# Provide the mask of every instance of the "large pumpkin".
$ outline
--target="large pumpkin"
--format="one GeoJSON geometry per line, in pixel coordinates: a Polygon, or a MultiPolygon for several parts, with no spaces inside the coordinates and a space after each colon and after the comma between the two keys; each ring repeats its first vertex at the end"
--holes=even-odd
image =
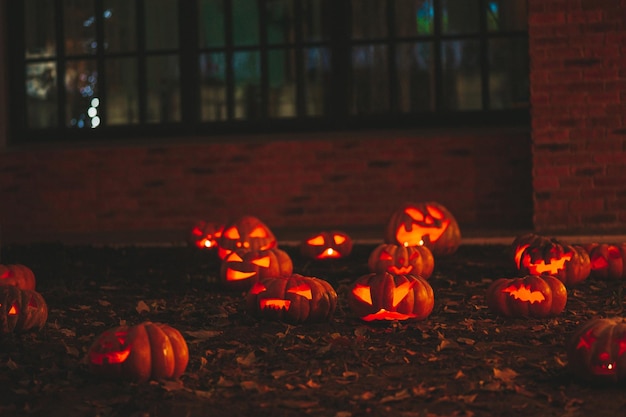
{"type": "Polygon", "coordinates": [[[21,289],[31,290],[35,290],[36,284],[35,276],[32,270],[27,266],[20,264],[10,264],[8,265],[0,265],[0,286],[6,285],[15,286],[21,289]]]}
{"type": "Polygon", "coordinates": [[[352,238],[346,233],[335,229],[330,231],[322,231],[311,235],[300,243],[300,252],[305,257],[313,259],[333,259],[345,257],[351,253],[353,245],[352,238]]]}
{"type": "Polygon", "coordinates": [[[29,290],[21,289],[15,286],[2,286],[0,289],[0,336],[5,334],[26,332],[33,330],[39,330],[44,327],[48,317],[48,307],[42,295],[34,290],[29,290]]]}
{"type": "Polygon", "coordinates": [[[93,343],[88,353],[88,360],[91,371],[97,375],[128,380],[142,382],[152,379],[175,379],[181,376],[185,370],[189,359],[188,346],[179,331],[168,325],[160,323],[154,323],[147,321],[134,326],[121,326],[104,331],[93,343]]]}
{"type": "Polygon", "coordinates": [[[619,317],[611,318],[594,318],[579,326],[573,333],[567,343],[568,368],[579,378],[594,382],[621,382],[626,381],[626,318],[619,317]]]}
{"type": "Polygon", "coordinates": [[[275,247],[267,250],[236,250],[227,255],[222,261],[221,266],[220,275],[222,283],[225,288],[236,290],[247,290],[260,279],[270,276],[291,275],[293,271],[293,264],[291,259],[285,251],[275,247]]]}
{"type": "Polygon", "coordinates": [[[591,268],[590,277],[601,279],[622,279],[626,278],[626,243],[618,243],[614,244],[604,243],[591,243],[583,246],[589,255],[591,268]]]}
{"type": "Polygon", "coordinates": [[[429,283],[423,277],[411,275],[397,275],[386,272],[374,272],[362,276],[356,280],[347,295],[348,303],[351,310],[355,315],[365,321],[390,320],[424,319],[430,315],[434,306],[434,292],[429,283]]]}
{"type": "Polygon", "coordinates": [[[222,260],[231,252],[238,249],[249,250],[265,250],[273,248],[278,244],[275,236],[268,226],[256,217],[247,215],[227,223],[224,227],[222,234],[218,240],[218,255],[222,260]]]}
{"type": "Polygon", "coordinates": [[[370,254],[368,260],[368,267],[371,272],[388,272],[392,274],[403,275],[411,274],[420,276],[427,279],[432,275],[434,268],[434,258],[430,250],[425,246],[402,246],[394,244],[383,244],[376,247],[370,254]]]}
{"type": "Polygon", "coordinates": [[[218,241],[223,231],[224,225],[219,223],[204,221],[198,221],[192,228],[189,234],[188,239],[189,244],[201,249],[214,249],[217,247],[218,241]]]}
{"type": "Polygon", "coordinates": [[[404,246],[419,246],[423,245],[429,248],[434,256],[448,255],[457,251],[461,241],[461,234],[457,221],[447,208],[437,202],[430,201],[415,203],[406,203],[398,209],[394,211],[388,220],[385,230],[385,243],[392,243],[404,246]]]}
{"type": "Polygon", "coordinates": [[[337,294],[331,284],[324,280],[314,277],[307,277],[296,273],[288,276],[272,277],[267,277],[254,284],[247,295],[247,309],[253,316],[265,319],[281,321],[292,324],[320,322],[328,321],[334,313],[337,303],[337,294]]]}
{"type": "Polygon", "coordinates": [[[530,275],[519,278],[501,278],[494,281],[487,290],[486,299],[487,305],[492,312],[508,317],[530,317],[541,318],[560,314],[564,310],[567,300],[567,291],[565,286],[558,278],[546,275],[542,276],[530,275]]]}

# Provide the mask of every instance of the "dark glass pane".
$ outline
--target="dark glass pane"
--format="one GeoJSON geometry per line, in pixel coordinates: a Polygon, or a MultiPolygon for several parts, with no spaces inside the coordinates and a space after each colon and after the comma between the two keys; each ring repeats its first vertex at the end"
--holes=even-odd
{"type": "Polygon", "coordinates": [[[388,54],[386,46],[382,45],[367,45],[359,47],[354,47],[352,51],[352,106],[351,110],[353,114],[384,112],[389,110],[388,59],[388,54]]]}
{"type": "Polygon", "coordinates": [[[402,43],[397,45],[397,61],[399,90],[399,108],[401,112],[410,112],[434,110],[434,73],[433,48],[431,43],[402,43]]]}
{"type": "Polygon", "coordinates": [[[419,35],[429,35],[433,33],[434,25],[434,19],[433,0],[398,0],[394,2],[395,6],[395,18],[396,28],[395,26],[396,35],[400,37],[407,37],[419,35]]]}
{"type": "Polygon", "coordinates": [[[107,52],[124,52],[135,51],[137,46],[136,27],[136,15],[135,2],[126,0],[104,0],[103,4],[104,10],[103,16],[104,28],[104,38],[107,52]]]}
{"type": "Polygon", "coordinates": [[[105,123],[109,125],[134,124],[139,122],[138,97],[138,83],[137,62],[137,58],[122,58],[118,59],[110,59],[105,62],[106,93],[106,103],[99,103],[106,106],[106,119],[105,123]]]}
{"type": "Polygon", "coordinates": [[[232,4],[233,12],[233,41],[236,46],[253,45],[259,45],[259,14],[257,1],[245,0],[233,0],[232,4]]]}
{"type": "Polygon", "coordinates": [[[204,121],[210,121],[225,120],[227,116],[226,86],[225,81],[226,76],[225,65],[225,57],[224,53],[208,53],[199,55],[200,82],[201,118],[204,121]]]}
{"type": "Polygon", "coordinates": [[[24,28],[25,44],[25,55],[26,59],[33,58],[52,57],[56,55],[55,27],[54,12],[54,1],[50,0],[40,1],[42,0],[25,0],[25,24],[24,28]]]}
{"type": "Polygon", "coordinates": [[[98,76],[95,60],[73,60],[66,63],[65,85],[66,89],[66,125],[71,127],[82,128],[86,128],[97,127],[100,122],[99,117],[90,110],[93,106],[92,101],[98,101],[98,76]]]}
{"type": "Polygon", "coordinates": [[[311,42],[329,40],[332,27],[332,23],[330,18],[331,14],[331,9],[333,0],[301,0],[302,14],[302,28],[303,40],[311,42]]]}
{"type": "Polygon", "coordinates": [[[66,55],[95,54],[97,49],[96,36],[96,28],[94,10],[94,0],[63,0],[64,12],[65,50],[66,55]]]}
{"type": "Polygon", "coordinates": [[[145,9],[146,39],[146,46],[148,50],[171,49],[178,48],[179,41],[178,38],[178,0],[150,0],[145,9]]]}
{"type": "Polygon", "coordinates": [[[293,0],[267,0],[266,3],[267,35],[267,40],[269,44],[286,43],[293,43],[295,40],[294,25],[295,21],[293,0]]]}
{"type": "Polygon", "coordinates": [[[147,58],[147,102],[148,107],[146,116],[148,122],[172,122],[181,120],[180,91],[179,58],[175,55],[168,55],[164,56],[153,56],[147,58]]]}
{"type": "Polygon", "coordinates": [[[269,94],[268,112],[270,117],[292,117],[296,115],[296,98],[295,57],[293,48],[286,50],[271,50],[268,52],[269,94]]]}
{"type": "Polygon", "coordinates": [[[481,86],[481,69],[479,59],[479,45],[478,41],[448,41],[442,42],[443,107],[447,109],[459,110],[482,109],[481,86]]]}
{"type": "Polygon", "coordinates": [[[386,6],[387,1],[375,0],[352,0],[352,39],[369,39],[386,37],[388,35],[386,15],[387,17],[386,6]]]}
{"type": "Polygon", "coordinates": [[[306,106],[306,114],[309,116],[317,116],[325,114],[326,102],[328,94],[331,76],[330,69],[330,51],[326,48],[311,48],[304,51],[304,56],[305,76],[304,83],[306,106]]]}
{"type": "Polygon", "coordinates": [[[26,83],[25,88],[26,92],[27,120],[28,127],[33,128],[38,128],[53,127],[57,126],[57,84],[56,67],[55,62],[51,61],[26,64],[26,83]]]}
{"type": "Polygon", "coordinates": [[[528,76],[529,72],[528,49],[528,44],[527,39],[504,39],[494,39],[489,42],[489,60],[490,64],[489,73],[489,81],[490,105],[492,109],[512,108],[527,107],[529,103],[529,89],[528,76]]]}
{"type": "Polygon", "coordinates": [[[216,47],[223,47],[225,44],[224,19],[224,0],[200,0],[198,6],[198,26],[199,48],[216,47]]]}
{"type": "Polygon", "coordinates": [[[480,29],[480,0],[441,0],[442,33],[447,34],[456,34],[477,33],[480,29]]]}
{"type": "Polygon", "coordinates": [[[487,21],[489,31],[502,31],[527,30],[528,17],[527,0],[489,0],[486,5],[487,21]]]}
{"type": "Polygon", "coordinates": [[[235,118],[240,119],[254,119],[260,117],[261,113],[260,74],[260,57],[259,52],[247,51],[233,53],[233,67],[235,83],[235,118]]]}

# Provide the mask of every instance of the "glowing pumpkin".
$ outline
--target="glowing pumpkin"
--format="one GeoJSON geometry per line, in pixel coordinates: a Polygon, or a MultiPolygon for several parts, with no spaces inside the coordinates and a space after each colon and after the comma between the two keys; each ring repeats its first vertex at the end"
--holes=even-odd
{"type": "Polygon", "coordinates": [[[457,221],[445,207],[437,202],[430,201],[418,203],[406,203],[391,214],[385,229],[385,243],[391,243],[406,246],[419,246],[423,245],[429,248],[434,256],[448,255],[457,251],[461,241],[461,234],[457,221]]]}
{"type": "Polygon", "coordinates": [[[21,289],[15,286],[4,286],[0,288],[0,336],[5,334],[26,332],[33,330],[39,330],[44,327],[48,317],[48,307],[42,295],[34,290],[21,289]]]}
{"type": "Polygon", "coordinates": [[[591,268],[590,277],[601,279],[622,279],[626,278],[626,243],[611,244],[605,243],[591,243],[584,246],[589,255],[591,268]]]}
{"type": "Polygon", "coordinates": [[[570,337],[567,344],[568,367],[575,376],[587,381],[613,383],[626,381],[626,318],[618,317],[611,318],[595,318],[588,321],[577,328],[570,337]]]}
{"type": "Polygon", "coordinates": [[[567,300],[567,291],[565,286],[558,278],[547,275],[541,276],[530,275],[519,278],[501,278],[494,281],[487,290],[486,299],[487,305],[492,312],[507,317],[530,317],[541,318],[559,314],[564,311],[567,300]]]}
{"type": "Polygon", "coordinates": [[[144,382],[150,379],[176,379],[183,374],[188,364],[189,356],[187,344],[179,331],[165,324],[148,322],[144,322],[134,326],[121,326],[104,331],[93,343],[88,353],[88,359],[90,370],[95,374],[102,376],[140,382],[144,382]]]}
{"type": "Polygon", "coordinates": [[[411,275],[396,275],[385,272],[365,274],[356,280],[347,295],[348,303],[351,310],[356,316],[367,322],[379,320],[406,320],[413,319],[418,320],[428,318],[434,307],[434,292],[429,283],[423,277],[411,275]]]}
{"type": "Polygon", "coordinates": [[[394,244],[379,244],[370,254],[368,261],[368,267],[371,272],[387,272],[398,275],[418,275],[426,279],[430,277],[434,269],[434,258],[430,250],[424,246],[402,246],[394,244]]]}
{"type": "Polygon", "coordinates": [[[351,253],[353,245],[353,241],[347,233],[340,231],[324,231],[313,234],[301,242],[300,247],[301,254],[305,257],[315,259],[332,259],[341,258],[347,256],[351,253]]]}
{"type": "Polygon", "coordinates": [[[200,221],[194,225],[189,234],[188,239],[189,244],[201,249],[214,249],[217,247],[218,241],[223,231],[224,225],[216,223],[204,221],[200,221]]]}
{"type": "Polygon", "coordinates": [[[36,282],[34,274],[30,268],[20,264],[11,264],[9,265],[0,265],[0,286],[8,285],[9,286],[15,286],[21,289],[31,290],[35,290],[36,282]]]}
{"type": "Polygon", "coordinates": [[[221,266],[220,275],[222,283],[226,288],[236,290],[247,290],[260,279],[270,276],[290,275],[293,271],[293,264],[291,259],[286,252],[278,248],[274,248],[266,250],[236,250],[227,255],[222,261],[221,266]]]}
{"type": "Polygon", "coordinates": [[[247,309],[251,315],[260,318],[271,320],[281,321],[292,324],[322,322],[328,321],[334,314],[337,303],[337,294],[331,284],[324,280],[314,277],[308,277],[296,274],[286,276],[276,277],[266,277],[253,285],[246,297],[247,309]]]}
{"type": "Polygon", "coordinates": [[[218,255],[222,260],[231,252],[238,249],[247,250],[265,250],[273,248],[278,244],[275,236],[268,226],[255,216],[243,216],[225,225],[222,234],[218,240],[218,255]]]}

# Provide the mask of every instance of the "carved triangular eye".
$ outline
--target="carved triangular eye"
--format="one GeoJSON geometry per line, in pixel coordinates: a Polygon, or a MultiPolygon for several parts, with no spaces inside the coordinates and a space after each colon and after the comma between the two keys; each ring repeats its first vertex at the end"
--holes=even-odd
{"type": "Polygon", "coordinates": [[[395,307],[405,298],[415,283],[416,282],[412,281],[410,282],[405,282],[395,288],[394,291],[392,306],[395,307]]]}
{"type": "Polygon", "coordinates": [[[225,259],[229,262],[243,262],[243,259],[235,252],[233,252],[225,259]]]}
{"type": "Polygon", "coordinates": [[[13,304],[7,313],[7,315],[17,315],[19,314],[19,310],[17,304],[13,304]]]}
{"type": "Polygon", "coordinates": [[[379,258],[382,261],[389,261],[393,260],[393,258],[391,254],[389,252],[385,251],[381,251],[379,258]]]}
{"type": "Polygon", "coordinates": [[[269,267],[271,262],[269,256],[266,256],[253,260],[252,261],[253,264],[262,267],[267,268],[269,267]]]}
{"type": "Polygon", "coordinates": [[[424,215],[421,211],[417,209],[412,207],[409,207],[405,209],[405,213],[415,221],[419,222],[424,221],[424,215]]]}
{"type": "Polygon", "coordinates": [[[254,284],[250,290],[250,294],[252,294],[256,295],[267,290],[267,289],[262,283],[258,282],[254,284]]]}
{"type": "Polygon", "coordinates": [[[334,235],[333,237],[335,244],[340,245],[346,241],[346,237],[344,236],[338,235],[334,235]]]}
{"type": "Polygon", "coordinates": [[[437,208],[436,207],[427,205],[426,209],[429,215],[434,218],[440,220],[445,218],[445,216],[443,212],[437,208]]]}
{"type": "Polygon", "coordinates": [[[293,293],[304,297],[309,300],[312,299],[312,293],[311,289],[308,285],[304,284],[295,287],[293,287],[287,290],[288,293],[293,293]]]}
{"type": "Polygon", "coordinates": [[[361,301],[371,305],[373,304],[371,296],[371,291],[370,286],[361,284],[356,284],[354,288],[353,289],[353,293],[355,297],[361,301]]]}
{"type": "Polygon", "coordinates": [[[414,260],[420,257],[420,253],[418,251],[414,251],[410,256],[409,260],[414,260]]]}
{"type": "Polygon", "coordinates": [[[314,246],[322,246],[325,244],[325,240],[323,236],[322,235],[318,235],[308,240],[307,241],[308,244],[314,246]]]}
{"type": "Polygon", "coordinates": [[[240,239],[240,235],[238,230],[237,227],[231,227],[223,232],[223,235],[229,239],[234,240],[240,239]]]}
{"type": "Polygon", "coordinates": [[[260,226],[257,226],[250,232],[249,237],[254,238],[267,238],[267,232],[265,228],[260,226]]]}

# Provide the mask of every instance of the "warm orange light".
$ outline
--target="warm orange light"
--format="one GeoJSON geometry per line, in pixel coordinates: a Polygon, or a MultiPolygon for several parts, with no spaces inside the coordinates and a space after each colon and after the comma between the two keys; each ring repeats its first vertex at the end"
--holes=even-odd
{"type": "Polygon", "coordinates": [[[261,299],[259,303],[261,309],[273,309],[278,310],[282,309],[289,310],[291,302],[290,300],[279,299],[271,298],[261,299]]]}
{"type": "Polygon", "coordinates": [[[259,226],[257,226],[250,232],[249,237],[254,238],[267,238],[268,236],[267,231],[265,227],[259,226]]]}
{"type": "Polygon", "coordinates": [[[271,262],[270,257],[268,256],[263,256],[265,257],[258,258],[251,261],[252,264],[265,268],[267,268],[270,266],[271,262]]]}
{"type": "Polygon", "coordinates": [[[356,284],[352,291],[356,298],[370,305],[372,305],[373,304],[371,296],[370,288],[371,287],[366,285],[360,284],[356,284]]]}
{"type": "Polygon", "coordinates": [[[245,272],[234,270],[230,268],[229,267],[226,271],[226,280],[229,281],[234,281],[247,279],[257,274],[255,273],[257,272],[245,272]]]}
{"type": "Polygon", "coordinates": [[[521,284],[519,287],[512,285],[502,290],[502,292],[507,293],[512,297],[519,300],[528,302],[532,304],[536,302],[539,303],[545,301],[545,296],[539,291],[532,291],[530,285],[521,284]]]}
{"type": "Polygon", "coordinates": [[[262,284],[257,282],[257,283],[254,284],[250,290],[250,293],[256,295],[267,290],[267,288],[262,284]]]}
{"type": "Polygon", "coordinates": [[[131,346],[129,346],[122,350],[118,351],[106,352],[102,353],[94,351],[90,352],[89,358],[91,363],[97,365],[112,364],[116,364],[123,363],[127,359],[130,354],[131,350],[131,346]]]}
{"type": "Polygon", "coordinates": [[[7,315],[18,315],[18,312],[19,314],[18,308],[16,304],[13,304],[7,313],[7,315]]]}
{"type": "Polygon", "coordinates": [[[417,281],[407,281],[398,286],[394,290],[392,306],[395,307],[404,299],[413,287],[417,281]]]}
{"type": "Polygon", "coordinates": [[[345,236],[337,235],[335,235],[334,234],[333,239],[336,245],[340,245],[344,243],[347,239],[345,236]]]}
{"type": "Polygon", "coordinates": [[[231,227],[223,232],[223,236],[224,236],[229,239],[234,240],[240,239],[240,235],[238,230],[237,227],[231,227]]]}
{"type": "Polygon", "coordinates": [[[321,235],[317,235],[319,236],[316,236],[307,240],[307,242],[309,245],[316,246],[322,246],[325,244],[325,240],[323,236],[321,235]]]}
{"type": "Polygon", "coordinates": [[[536,262],[537,263],[532,263],[530,255],[527,254],[522,257],[522,265],[527,268],[530,274],[535,275],[547,274],[554,275],[559,273],[565,267],[565,263],[571,260],[573,255],[571,252],[563,254],[560,258],[550,258],[547,263],[542,259],[536,262]]]}
{"type": "Polygon", "coordinates": [[[312,293],[311,289],[308,285],[304,284],[295,287],[293,287],[287,290],[288,293],[293,293],[304,297],[307,299],[311,300],[312,298],[312,293]]]}

